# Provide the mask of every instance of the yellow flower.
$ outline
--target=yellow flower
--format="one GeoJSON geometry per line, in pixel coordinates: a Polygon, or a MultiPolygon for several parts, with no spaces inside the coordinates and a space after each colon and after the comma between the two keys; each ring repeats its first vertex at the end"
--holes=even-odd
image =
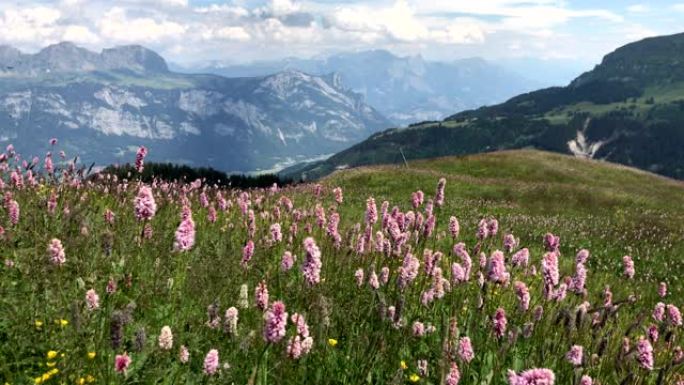
{"type": "Polygon", "coordinates": [[[41,378],[41,382],[42,380],[43,382],[49,380],[51,376],[49,372],[47,372],[43,374],[41,378]]]}
{"type": "Polygon", "coordinates": [[[400,366],[402,370],[404,370],[408,368],[408,367],[405,361],[403,360],[400,361],[400,366]]]}
{"type": "Polygon", "coordinates": [[[43,381],[42,377],[38,377],[34,378],[34,384],[41,384],[43,381]]]}
{"type": "Polygon", "coordinates": [[[335,339],[331,338],[329,338],[327,342],[328,342],[328,343],[331,347],[335,347],[338,343],[339,342],[335,339]]]}
{"type": "Polygon", "coordinates": [[[77,385],[84,385],[85,383],[85,379],[82,377],[80,378],[76,381],[77,385]]]}
{"type": "Polygon", "coordinates": [[[87,375],[86,377],[86,381],[87,383],[91,383],[95,381],[95,378],[91,375],[87,375]]]}
{"type": "Polygon", "coordinates": [[[88,358],[92,360],[93,359],[96,357],[96,352],[88,352],[87,355],[88,358]]]}
{"type": "Polygon", "coordinates": [[[52,369],[48,372],[50,375],[51,376],[55,375],[59,373],[59,369],[58,368],[54,368],[52,369]]]}
{"type": "Polygon", "coordinates": [[[69,324],[68,320],[62,319],[61,318],[58,322],[61,327],[64,327],[68,325],[69,324]]]}
{"type": "Polygon", "coordinates": [[[47,352],[47,359],[50,360],[51,360],[57,357],[58,353],[57,351],[52,350],[47,352]]]}
{"type": "Polygon", "coordinates": [[[419,375],[414,373],[410,375],[409,380],[414,383],[418,382],[420,380],[420,376],[419,375]]]}
{"type": "Polygon", "coordinates": [[[36,329],[40,329],[42,327],[43,323],[43,322],[39,320],[35,320],[34,324],[35,324],[36,329]]]}
{"type": "Polygon", "coordinates": [[[46,365],[48,367],[53,367],[57,364],[54,362],[47,362],[46,365]]]}

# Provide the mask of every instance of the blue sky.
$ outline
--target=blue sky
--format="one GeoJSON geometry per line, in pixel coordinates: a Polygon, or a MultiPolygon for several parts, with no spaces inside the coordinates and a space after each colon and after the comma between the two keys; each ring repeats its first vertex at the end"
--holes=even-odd
{"type": "Polygon", "coordinates": [[[68,40],[95,50],[121,44],[141,44],[156,50],[171,61],[187,64],[208,61],[236,63],[296,56],[305,57],[320,56],[343,51],[386,49],[401,55],[422,55],[428,59],[447,60],[476,56],[493,60],[529,57],[591,63],[597,62],[603,55],[628,42],[651,36],[684,32],[684,0],[665,1],[515,0],[380,0],[358,1],[313,0],[37,0],[11,0],[0,3],[0,44],[9,44],[28,52],[33,52],[49,44],[68,40]]]}

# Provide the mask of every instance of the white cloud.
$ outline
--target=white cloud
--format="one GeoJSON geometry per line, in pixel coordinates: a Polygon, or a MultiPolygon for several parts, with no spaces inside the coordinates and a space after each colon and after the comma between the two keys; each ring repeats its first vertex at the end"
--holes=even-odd
{"type": "Polygon", "coordinates": [[[202,35],[205,40],[220,39],[224,40],[241,41],[246,41],[250,40],[251,36],[243,27],[235,26],[229,26],[207,31],[202,35]]]}
{"type": "Polygon", "coordinates": [[[679,12],[684,12],[684,3],[679,3],[672,5],[672,9],[679,12]]]}
{"type": "Polygon", "coordinates": [[[100,41],[99,37],[95,34],[88,28],[84,26],[78,25],[68,25],[65,29],[62,35],[61,40],[68,41],[78,44],[94,44],[100,41]]]}
{"type": "Polygon", "coordinates": [[[631,13],[644,13],[649,11],[650,9],[649,5],[639,3],[641,4],[634,4],[627,7],[627,11],[631,13]]]}
{"type": "Polygon", "coordinates": [[[105,13],[102,18],[98,23],[100,34],[105,38],[120,42],[135,43],[141,43],[157,41],[168,38],[179,38],[186,32],[187,27],[176,22],[163,20],[159,21],[149,17],[133,18],[128,17],[125,9],[118,7],[114,7],[105,13]]]}
{"type": "Polygon", "coordinates": [[[0,15],[0,39],[9,42],[27,42],[42,41],[52,36],[57,28],[56,22],[61,18],[61,11],[52,8],[41,6],[37,7],[27,7],[20,9],[6,9],[0,15]]]}

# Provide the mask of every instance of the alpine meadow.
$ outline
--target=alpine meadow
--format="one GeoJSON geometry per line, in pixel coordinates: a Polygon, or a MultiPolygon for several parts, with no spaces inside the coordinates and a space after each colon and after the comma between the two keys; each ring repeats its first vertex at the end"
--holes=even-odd
{"type": "Polygon", "coordinates": [[[684,4],[675,0],[639,2],[564,0],[27,0],[0,2],[0,385],[684,385],[684,4]]]}

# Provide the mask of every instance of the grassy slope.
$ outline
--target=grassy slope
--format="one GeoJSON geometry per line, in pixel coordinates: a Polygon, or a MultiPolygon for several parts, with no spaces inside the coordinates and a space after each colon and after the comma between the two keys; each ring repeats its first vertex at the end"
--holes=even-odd
{"type": "MultiPolygon", "coordinates": [[[[40,199],[26,191],[15,194],[23,210],[19,227],[8,228],[3,256],[17,261],[15,269],[0,269],[0,304],[7,314],[0,322],[0,379],[19,384],[44,371],[45,351],[55,349],[68,354],[57,361],[66,383],[74,383],[79,376],[94,374],[100,383],[206,383],[201,362],[209,348],[217,348],[232,368],[212,383],[245,383],[258,372],[256,383],[282,383],[405,383],[418,358],[429,359],[433,374],[420,383],[437,383],[440,374],[437,366],[448,317],[456,316],[461,332],[471,336],[478,356],[468,367],[462,366],[465,384],[491,379],[491,384],[505,384],[505,368],[519,370],[542,365],[553,368],[561,383],[568,383],[573,370],[563,360],[568,336],[547,316],[532,337],[499,355],[492,352],[501,344],[490,335],[488,318],[499,305],[515,315],[515,299],[510,290],[493,291],[482,314],[474,310],[477,290],[462,286],[431,307],[419,305],[420,292],[431,283],[421,278],[405,292],[406,305],[403,313],[409,325],[416,319],[436,324],[439,333],[423,339],[412,338],[408,329],[396,330],[377,316],[379,297],[394,305],[397,300],[394,281],[375,295],[367,288],[356,289],[353,270],[388,264],[394,271],[402,261],[373,255],[359,257],[345,251],[336,252],[322,231],[315,229],[313,234],[322,250],[324,283],[307,290],[300,273],[302,233],[291,250],[299,256],[296,267],[288,273],[279,273],[278,262],[286,245],[265,248],[260,240],[268,235],[269,220],[262,220],[257,205],[257,251],[247,272],[239,264],[245,239],[244,221],[236,206],[212,225],[193,196],[193,214],[198,227],[196,248],[183,254],[169,252],[178,220],[179,206],[158,200],[159,209],[153,221],[154,237],[140,245],[133,241],[141,229],[132,216],[133,188],[123,196],[65,190],[60,195],[58,212],[67,204],[72,214],[50,217],[43,213],[47,191],[41,190],[40,199]],[[305,312],[315,340],[313,353],[298,363],[283,358],[283,345],[271,347],[267,356],[261,338],[261,314],[253,308],[240,311],[240,335],[233,338],[205,326],[207,305],[218,300],[222,311],[236,303],[240,285],[248,282],[251,304],[254,287],[262,278],[268,281],[271,300],[284,299],[290,312],[305,312]],[[132,300],[137,304],[132,324],[126,326],[124,347],[114,351],[109,347],[109,316],[114,309],[121,309],[132,300]],[[59,270],[45,264],[45,246],[52,237],[61,238],[67,251],[67,264],[59,270]],[[127,381],[112,371],[113,355],[126,349],[134,359],[127,381]],[[162,325],[171,325],[175,335],[173,352],[159,352],[155,340],[162,325]],[[83,292],[93,286],[100,292],[103,309],[93,313],[83,310],[83,292]],[[148,340],[143,353],[136,352],[130,342],[141,327],[147,331],[148,340]],[[180,343],[191,348],[190,365],[180,365],[175,357],[180,343]],[[108,277],[119,279],[119,291],[111,297],[103,293],[108,277]],[[117,214],[113,227],[102,224],[102,213],[107,206],[117,214]],[[72,321],[65,329],[54,325],[52,321],[63,317],[72,321]],[[126,289],[122,276],[133,272],[133,286],[126,289]],[[336,349],[326,345],[327,337],[340,341],[336,349]],[[330,326],[324,326],[324,308],[329,308],[330,326]],[[406,360],[410,368],[403,372],[398,369],[400,360],[406,360]],[[98,352],[93,362],[84,358],[87,351],[98,352]],[[39,331],[32,326],[35,319],[46,321],[39,331]],[[81,226],[89,227],[90,237],[80,236],[81,226]],[[113,254],[105,255],[103,246],[108,244],[113,254]]],[[[617,301],[639,293],[638,308],[627,307],[604,331],[610,354],[619,349],[622,334],[638,311],[651,312],[657,282],[665,280],[671,285],[668,300],[681,307],[684,244],[684,187],[678,182],[620,166],[533,151],[512,151],[482,155],[411,162],[410,169],[389,166],[369,167],[334,173],[322,182],[328,187],[343,186],[346,199],[339,209],[342,220],[340,228],[346,242],[350,225],[363,221],[366,198],[374,196],[379,206],[384,199],[406,211],[410,209],[409,194],[419,188],[432,197],[438,177],[447,177],[446,204],[437,210],[437,233],[445,232],[450,214],[458,216],[462,228],[459,240],[473,247],[477,222],[484,216],[496,216],[500,222],[500,237],[484,246],[488,252],[500,247],[502,233],[513,232],[530,251],[533,264],[540,265],[542,235],[549,230],[561,236],[561,275],[572,275],[573,255],[581,248],[590,248],[588,301],[602,303],[600,292],[605,284],[611,285],[617,301]],[[621,256],[633,254],[638,274],[632,283],[621,278],[621,256]]],[[[587,371],[605,384],[620,382],[631,367],[615,368],[609,356],[605,364],[587,371]]],[[[296,207],[311,210],[315,202],[308,187],[284,192],[293,198],[296,207]]],[[[415,247],[420,258],[423,247],[448,253],[454,242],[448,237],[434,237],[415,247]]],[[[572,332],[573,343],[583,344],[590,353],[597,350],[598,337],[572,332]]],[[[534,306],[540,294],[538,279],[515,275],[531,284],[534,306]]],[[[281,194],[266,198],[262,208],[268,212],[281,194]]],[[[319,200],[324,208],[335,206],[328,193],[319,200]]],[[[576,306],[582,299],[571,295],[563,306],[576,306]]],[[[510,328],[524,321],[511,315],[510,328]]],[[[556,305],[546,304],[546,312],[554,311],[556,305]]],[[[290,219],[282,219],[285,234],[290,219]]]]}
{"type": "MultiPolygon", "coordinates": [[[[402,166],[375,166],[339,171],[325,179],[325,184],[342,186],[353,194],[351,199],[358,199],[353,205],[360,205],[367,196],[374,196],[378,202],[387,199],[394,203],[408,201],[411,192],[421,188],[428,195],[433,193],[435,180],[442,176],[446,177],[450,198],[443,211],[458,216],[462,227],[472,231],[481,217],[491,215],[499,218],[504,230],[509,230],[522,237],[522,245],[535,245],[547,230],[559,233],[569,256],[581,248],[587,248],[600,257],[606,272],[621,266],[621,251],[643,259],[658,258],[665,261],[678,261],[684,252],[684,246],[680,241],[684,236],[684,183],[621,165],[532,150],[515,150],[467,156],[458,158],[450,157],[410,162],[408,170],[402,166]]],[[[657,279],[665,279],[672,271],[654,270],[657,279]]],[[[684,268],[680,261],[671,266],[684,274],[684,268]]],[[[441,225],[445,225],[446,218],[441,218],[441,225]]]]}

